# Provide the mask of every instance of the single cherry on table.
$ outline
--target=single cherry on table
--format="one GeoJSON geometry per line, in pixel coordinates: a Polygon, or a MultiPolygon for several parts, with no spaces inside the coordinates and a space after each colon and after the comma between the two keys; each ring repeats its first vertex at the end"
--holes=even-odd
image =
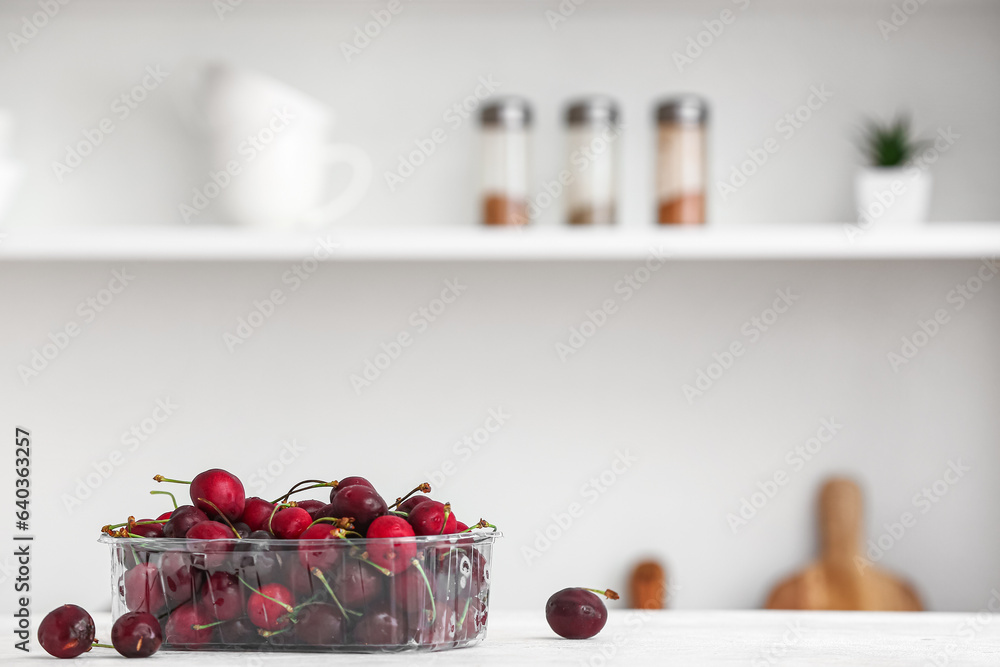
{"type": "Polygon", "coordinates": [[[153,615],[145,612],[129,612],[118,618],[113,625],[111,634],[112,644],[119,654],[127,658],[136,658],[147,657],[159,650],[163,640],[163,634],[160,624],[153,615]]]}
{"type": "Polygon", "coordinates": [[[41,622],[38,629],[38,640],[43,649],[52,656],[59,658],[74,658],[89,650],[92,646],[95,635],[95,624],[90,614],[77,605],[67,604],[50,611],[41,622]]]}
{"type": "Polygon", "coordinates": [[[618,594],[611,590],[600,591],[595,589],[573,588],[566,588],[552,595],[546,603],[546,619],[552,630],[562,637],[570,639],[584,639],[592,637],[599,633],[607,623],[607,609],[597,593],[614,600],[619,598],[618,594]]]}

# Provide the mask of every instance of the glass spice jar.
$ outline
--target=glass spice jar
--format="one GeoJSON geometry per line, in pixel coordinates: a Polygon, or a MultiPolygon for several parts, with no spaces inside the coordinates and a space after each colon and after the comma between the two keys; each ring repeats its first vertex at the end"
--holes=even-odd
{"type": "Polygon", "coordinates": [[[618,139],[621,133],[618,108],[614,100],[604,97],[593,97],[571,103],[566,112],[569,169],[572,179],[567,187],[568,221],[570,225],[614,225],[616,218],[618,154],[618,139]]]}
{"type": "Polygon", "coordinates": [[[663,101],[657,108],[658,137],[657,156],[657,178],[658,222],[662,224],[703,224],[705,220],[705,200],[707,176],[707,137],[708,103],[698,96],[686,95],[663,101]]]}
{"type": "Polygon", "coordinates": [[[502,98],[485,104],[481,113],[483,152],[483,222],[488,225],[523,225],[529,222],[527,207],[528,192],[529,132],[532,120],[531,108],[527,101],[519,98],[502,98]]]}

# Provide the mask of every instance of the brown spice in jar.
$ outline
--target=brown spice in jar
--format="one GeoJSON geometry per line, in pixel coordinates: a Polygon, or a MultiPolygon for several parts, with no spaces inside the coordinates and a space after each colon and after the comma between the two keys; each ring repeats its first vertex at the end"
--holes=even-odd
{"type": "Polygon", "coordinates": [[[483,219],[485,224],[502,226],[513,225],[526,225],[529,221],[527,211],[526,202],[498,195],[486,195],[483,201],[483,219]]]}
{"type": "Polygon", "coordinates": [[[612,204],[604,206],[591,206],[581,207],[571,210],[569,217],[569,224],[574,225],[587,225],[591,224],[602,225],[614,224],[615,212],[615,206],[612,204]]]}
{"type": "Polygon", "coordinates": [[[688,193],[660,203],[658,220],[660,224],[703,224],[705,220],[705,212],[704,195],[697,193],[688,193]]]}

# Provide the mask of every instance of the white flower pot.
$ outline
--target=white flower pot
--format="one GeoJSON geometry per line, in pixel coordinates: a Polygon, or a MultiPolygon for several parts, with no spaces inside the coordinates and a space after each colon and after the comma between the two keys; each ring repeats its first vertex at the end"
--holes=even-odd
{"type": "Polygon", "coordinates": [[[857,174],[855,182],[856,210],[857,219],[861,223],[865,223],[873,229],[886,229],[918,225],[927,221],[932,187],[932,176],[924,170],[913,167],[885,168],[868,168],[863,169],[857,174]]]}

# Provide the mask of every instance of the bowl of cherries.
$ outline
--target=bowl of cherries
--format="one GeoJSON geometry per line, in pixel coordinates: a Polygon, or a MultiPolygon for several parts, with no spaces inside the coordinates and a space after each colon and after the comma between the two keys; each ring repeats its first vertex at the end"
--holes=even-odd
{"type": "Polygon", "coordinates": [[[381,652],[411,650],[433,651],[473,646],[485,639],[488,611],[492,548],[501,533],[484,519],[469,526],[458,519],[450,504],[429,498],[430,486],[426,482],[389,504],[365,477],[348,477],[338,481],[304,480],[277,499],[247,498],[239,478],[223,469],[211,469],[198,474],[189,482],[155,476],[157,482],[187,485],[191,501],[152,519],[135,520],[103,527],[101,541],[111,547],[113,614],[116,619],[129,614],[151,614],[161,625],[163,650],[225,650],[381,652]],[[310,491],[323,498],[303,500],[299,494],[310,491]]]}

